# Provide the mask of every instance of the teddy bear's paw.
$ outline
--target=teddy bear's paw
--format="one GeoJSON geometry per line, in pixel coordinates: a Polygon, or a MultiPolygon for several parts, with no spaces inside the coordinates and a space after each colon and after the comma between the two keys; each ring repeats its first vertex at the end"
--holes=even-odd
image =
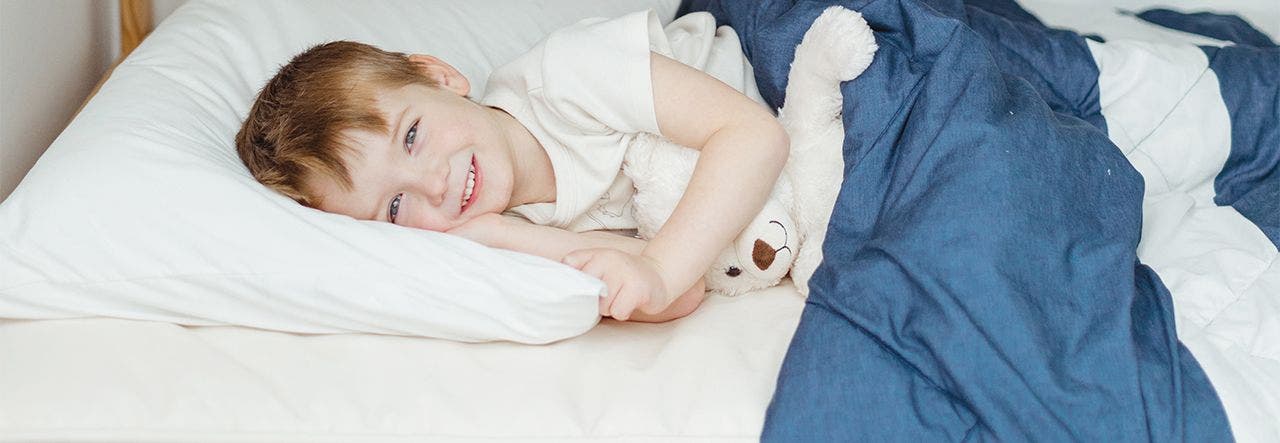
{"type": "Polygon", "coordinates": [[[797,60],[812,60],[814,72],[836,81],[844,81],[854,79],[870,65],[877,48],[872,31],[860,13],[838,6],[833,6],[828,8],[814,21],[797,50],[797,60]],[[802,52],[810,53],[802,56],[802,52]]]}
{"type": "Polygon", "coordinates": [[[807,278],[802,279],[794,277],[792,277],[793,283],[798,294],[803,298],[807,298],[810,292],[807,278]]]}
{"type": "Polygon", "coordinates": [[[662,166],[660,163],[662,159],[658,158],[660,149],[660,140],[655,136],[651,136],[648,134],[639,134],[628,145],[624,155],[623,164],[624,169],[630,169],[637,172],[636,175],[643,177],[648,175],[649,171],[662,166]]]}
{"type": "Polygon", "coordinates": [[[795,286],[802,296],[807,296],[809,291],[808,285],[811,278],[822,259],[822,254],[820,248],[808,247],[802,247],[794,261],[791,271],[791,276],[795,286]]]}

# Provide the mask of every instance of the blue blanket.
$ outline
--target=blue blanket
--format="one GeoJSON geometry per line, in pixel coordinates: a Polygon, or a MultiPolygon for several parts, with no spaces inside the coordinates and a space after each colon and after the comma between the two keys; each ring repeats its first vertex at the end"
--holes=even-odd
{"type": "MultiPolygon", "coordinates": [[[[1170,295],[1160,278],[1136,257],[1142,222],[1143,179],[1107,137],[1098,99],[1097,71],[1084,36],[1047,28],[1011,1],[909,0],[794,1],[686,0],[681,12],[706,10],[737,30],[755,69],[762,96],[773,106],[781,106],[793,50],[814,18],[833,3],[861,11],[875,31],[880,48],[873,65],[858,79],[843,86],[846,172],[825,243],[825,259],[810,283],[811,294],[785,360],[767,416],[764,439],[780,441],[933,441],[946,440],[1081,441],[1230,441],[1231,432],[1216,393],[1193,356],[1177,339],[1170,295]]],[[[1279,179],[1273,162],[1247,177],[1266,182],[1261,197],[1242,190],[1231,198],[1264,201],[1279,179]]],[[[1263,115],[1275,115],[1275,88],[1263,90],[1263,115]]],[[[1275,130],[1242,134],[1271,144],[1275,130]]]]}

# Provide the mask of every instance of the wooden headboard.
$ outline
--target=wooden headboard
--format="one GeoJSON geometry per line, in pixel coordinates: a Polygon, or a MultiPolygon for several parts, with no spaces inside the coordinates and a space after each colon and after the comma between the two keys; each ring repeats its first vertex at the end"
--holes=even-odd
{"type": "Polygon", "coordinates": [[[136,48],[152,29],[153,15],[152,4],[150,0],[119,0],[120,44],[120,55],[116,62],[117,64],[136,48]]]}

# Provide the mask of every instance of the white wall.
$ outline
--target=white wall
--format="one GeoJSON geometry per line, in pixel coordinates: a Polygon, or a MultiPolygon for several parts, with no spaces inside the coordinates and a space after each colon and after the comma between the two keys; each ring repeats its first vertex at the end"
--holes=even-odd
{"type": "Polygon", "coordinates": [[[89,93],[110,64],[110,53],[112,18],[106,10],[116,2],[87,0],[2,0],[0,4],[0,198],[6,197],[30,167],[66,124],[85,96],[89,93]]]}
{"type": "Polygon", "coordinates": [[[152,0],[153,15],[154,17],[153,24],[158,24],[178,7],[188,0],[152,0]]]}
{"type": "MultiPolygon", "coordinates": [[[[112,64],[119,53],[118,2],[113,0],[0,0],[0,201],[7,197],[37,159],[67,124],[84,99],[112,64]]],[[[156,24],[186,0],[154,0],[153,9],[156,24]]]]}

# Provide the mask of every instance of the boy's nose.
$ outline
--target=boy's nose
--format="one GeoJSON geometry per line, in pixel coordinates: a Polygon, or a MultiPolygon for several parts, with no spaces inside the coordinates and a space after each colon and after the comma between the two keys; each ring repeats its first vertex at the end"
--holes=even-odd
{"type": "Polygon", "coordinates": [[[444,203],[446,194],[448,190],[448,181],[449,172],[447,164],[441,164],[425,173],[423,179],[424,193],[428,199],[429,203],[438,207],[444,203]]]}

